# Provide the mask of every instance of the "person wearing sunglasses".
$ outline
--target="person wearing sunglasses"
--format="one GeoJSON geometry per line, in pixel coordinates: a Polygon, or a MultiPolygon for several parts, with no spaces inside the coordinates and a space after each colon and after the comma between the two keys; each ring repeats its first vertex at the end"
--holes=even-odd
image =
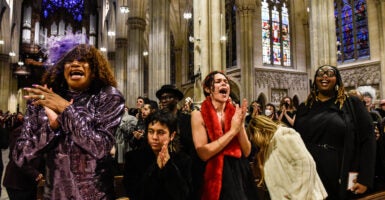
{"type": "Polygon", "coordinates": [[[317,171],[328,194],[328,199],[350,199],[355,198],[368,191],[368,188],[372,187],[374,177],[375,155],[375,140],[372,123],[369,115],[361,100],[354,96],[346,96],[344,87],[340,72],[337,68],[333,66],[326,65],[318,67],[316,71],[310,93],[305,102],[300,105],[297,111],[294,127],[300,134],[307,148],[313,157],[316,163],[317,171]]]}

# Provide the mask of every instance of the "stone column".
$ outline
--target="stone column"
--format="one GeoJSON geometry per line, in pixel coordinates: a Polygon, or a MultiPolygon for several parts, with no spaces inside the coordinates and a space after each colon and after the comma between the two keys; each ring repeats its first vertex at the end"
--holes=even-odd
{"type": "MultiPolygon", "coordinates": [[[[385,52],[385,27],[385,1],[383,0],[377,0],[376,3],[377,10],[378,16],[378,30],[379,28],[378,34],[379,32],[378,38],[380,45],[380,52],[384,52],[385,52]]],[[[380,87],[382,96],[381,97],[383,100],[385,97],[385,87],[383,83],[384,83],[385,79],[385,54],[383,53],[381,53],[380,56],[381,78],[381,82],[380,87]]]]}
{"type": "Polygon", "coordinates": [[[336,47],[335,17],[334,16],[334,0],[311,0],[310,3],[310,14],[309,12],[310,21],[309,25],[310,29],[310,35],[311,69],[311,77],[313,77],[316,67],[327,64],[333,65],[335,66],[337,64],[336,47]]]}
{"type": "Polygon", "coordinates": [[[236,31],[240,34],[239,38],[239,42],[238,59],[238,65],[241,70],[241,92],[240,96],[241,100],[245,98],[250,101],[256,98],[254,92],[255,94],[255,72],[253,64],[254,59],[254,55],[253,46],[255,43],[253,36],[253,28],[253,24],[256,6],[255,2],[251,0],[237,0],[236,2],[238,10],[237,11],[237,16],[239,24],[237,27],[240,30],[236,31]]]}
{"type": "MultiPolygon", "coordinates": [[[[127,46],[128,46],[126,38],[116,38],[116,42],[115,48],[116,46],[115,57],[115,63],[114,72],[115,78],[117,81],[117,87],[122,93],[126,100],[129,98],[129,93],[127,90],[127,56],[126,58],[127,52],[127,46]]],[[[132,104],[127,104],[127,101],[125,105],[130,105],[132,104]]]]}
{"type": "Polygon", "coordinates": [[[12,83],[13,79],[11,67],[9,61],[9,55],[5,54],[0,54],[0,72],[1,76],[0,85],[0,109],[4,111],[4,112],[10,109],[8,107],[8,102],[9,98],[11,95],[12,83]]]}
{"type": "Polygon", "coordinates": [[[225,51],[226,45],[221,43],[220,39],[223,34],[225,34],[225,20],[224,1],[220,0],[194,0],[193,3],[194,11],[193,9],[194,25],[194,68],[195,74],[199,70],[201,73],[201,77],[199,77],[195,80],[194,89],[194,102],[200,102],[204,100],[203,90],[201,84],[202,79],[210,72],[214,70],[225,70],[226,68],[225,51]]]}
{"type": "Polygon", "coordinates": [[[143,59],[144,39],[143,37],[145,29],[146,23],[143,18],[135,17],[131,17],[127,19],[128,29],[128,42],[129,40],[127,59],[127,94],[129,94],[129,98],[125,99],[128,105],[135,105],[137,96],[143,96],[144,88],[144,64],[143,59]]]}
{"type": "Polygon", "coordinates": [[[182,87],[181,85],[183,81],[183,77],[182,77],[184,73],[183,72],[184,68],[183,70],[183,62],[182,55],[183,57],[182,51],[183,53],[182,48],[176,48],[174,49],[175,59],[175,67],[176,71],[175,72],[176,75],[175,80],[177,88],[181,89],[182,87]]]}
{"type": "Polygon", "coordinates": [[[170,27],[169,23],[170,19],[170,0],[149,0],[150,20],[149,47],[149,93],[148,95],[150,99],[157,99],[155,95],[156,91],[164,84],[170,84],[170,27]]]}

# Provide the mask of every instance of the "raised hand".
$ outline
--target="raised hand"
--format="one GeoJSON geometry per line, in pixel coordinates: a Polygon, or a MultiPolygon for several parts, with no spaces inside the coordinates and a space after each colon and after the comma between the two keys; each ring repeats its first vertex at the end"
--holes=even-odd
{"type": "Polygon", "coordinates": [[[247,100],[245,99],[243,99],[241,106],[241,108],[237,103],[236,108],[236,110],[234,115],[233,116],[231,123],[231,129],[238,133],[244,125],[245,117],[246,119],[247,107],[247,100]]]}
{"type": "Polygon", "coordinates": [[[168,149],[168,142],[165,142],[162,147],[162,148],[157,157],[157,163],[159,168],[162,169],[166,164],[170,158],[169,152],[168,149]]]}
{"type": "Polygon", "coordinates": [[[69,101],[66,100],[57,94],[52,91],[52,89],[48,88],[47,85],[42,86],[40,85],[34,84],[32,88],[26,87],[28,88],[24,88],[25,91],[29,92],[29,95],[24,96],[25,99],[30,100],[34,100],[32,104],[35,105],[40,105],[47,108],[51,109],[53,111],[58,114],[62,113],[65,108],[73,103],[73,100],[69,101]]]}

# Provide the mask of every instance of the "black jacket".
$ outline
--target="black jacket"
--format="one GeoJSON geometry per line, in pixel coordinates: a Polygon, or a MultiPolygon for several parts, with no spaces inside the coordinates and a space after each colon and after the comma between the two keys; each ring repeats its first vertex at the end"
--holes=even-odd
{"type": "Polygon", "coordinates": [[[348,101],[346,101],[342,109],[339,108],[339,103],[335,104],[335,97],[325,102],[316,101],[311,107],[301,104],[298,108],[294,127],[300,134],[317,165],[317,171],[328,193],[329,199],[346,199],[350,194],[347,190],[347,183],[349,171],[356,171],[359,173],[358,178],[358,182],[368,187],[372,187],[374,176],[376,146],[371,117],[360,100],[354,97],[350,97],[351,105],[351,110],[348,106],[348,101]],[[353,118],[353,111],[355,114],[353,118]]]}
{"type": "Polygon", "coordinates": [[[155,155],[149,147],[147,147],[126,153],[125,162],[123,183],[128,197],[132,200],[183,200],[189,197],[191,190],[191,160],[189,156],[183,153],[174,154],[170,153],[170,159],[164,168],[160,169],[157,164],[155,155]]]}

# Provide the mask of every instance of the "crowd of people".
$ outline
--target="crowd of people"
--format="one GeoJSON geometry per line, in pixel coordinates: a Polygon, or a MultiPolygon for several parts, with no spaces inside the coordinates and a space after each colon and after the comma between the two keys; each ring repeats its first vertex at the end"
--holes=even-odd
{"type": "Polygon", "coordinates": [[[199,108],[175,86],[167,84],[160,87],[156,94],[157,100],[137,96],[137,105],[133,108],[126,107],[125,100],[117,88],[109,63],[95,47],[85,44],[79,44],[73,39],[58,41],[60,49],[52,49],[49,65],[40,83],[24,88],[29,93],[24,97],[28,102],[26,113],[14,115],[0,113],[2,135],[10,136],[4,149],[9,147],[9,162],[5,172],[4,185],[11,200],[33,199],[36,195],[37,184],[44,180],[43,199],[116,199],[114,176],[123,175],[124,196],[132,200],[166,199],[189,200],[308,199],[353,199],[385,188],[385,142],[384,135],[385,100],[381,100],[378,108],[373,108],[373,94],[357,91],[353,94],[345,90],[338,68],[327,65],[317,68],[309,95],[303,103],[295,105],[289,96],[283,97],[279,105],[255,101],[243,100],[238,104],[231,100],[229,79],[224,72],[216,71],[210,72],[201,83],[205,97],[199,108]],[[184,99],[184,105],[178,105],[184,99]]]}

